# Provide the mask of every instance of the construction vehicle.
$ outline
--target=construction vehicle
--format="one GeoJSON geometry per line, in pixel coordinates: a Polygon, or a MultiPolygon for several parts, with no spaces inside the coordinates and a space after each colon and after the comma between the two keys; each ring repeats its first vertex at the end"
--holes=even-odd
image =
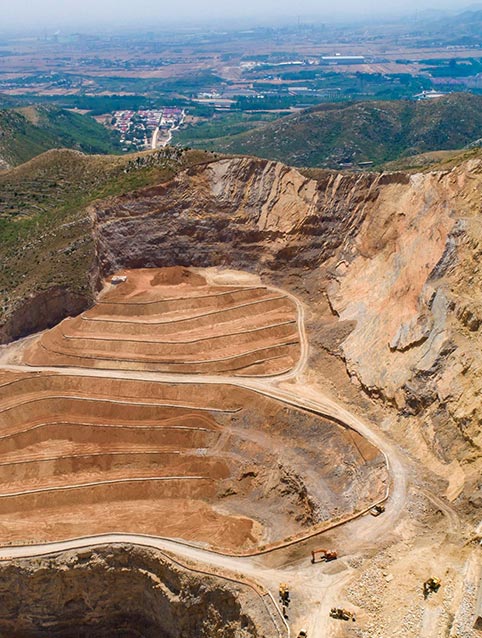
{"type": "Polygon", "coordinates": [[[285,605],[288,606],[290,602],[290,594],[288,585],[285,583],[280,583],[279,588],[279,597],[284,606],[285,605]]]}
{"type": "Polygon", "coordinates": [[[370,513],[371,515],[376,517],[385,512],[385,506],[382,504],[381,504],[374,506],[370,511],[370,513]]]}
{"type": "Polygon", "coordinates": [[[440,589],[441,583],[440,579],[435,577],[431,577],[423,583],[423,592],[425,599],[432,593],[436,593],[440,589]]]}
{"type": "Polygon", "coordinates": [[[319,553],[319,562],[327,562],[338,559],[337,552],[333,550],[321,549],[315,549],[317,550],[312,550],[311,554],[312,554],[311,562],[313,565],[316,561],[317,556],[319,553]]]}
{"type": "Polygon", "coordinates": [[[331,608],[330,613],[330,617],[337,619],[348,621],[351,619],[354,623],[356,620],[355,614],[345,609],[337,608],[331,608]]]}

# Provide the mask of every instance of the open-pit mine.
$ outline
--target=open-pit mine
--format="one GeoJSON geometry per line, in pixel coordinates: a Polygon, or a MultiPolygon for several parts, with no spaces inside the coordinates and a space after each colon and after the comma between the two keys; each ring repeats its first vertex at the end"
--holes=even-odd
{"type": "MultiPolygon", "coordinates": [[[[55,325],[46,317],[39,333],[31,334],[19,314],[4,328],[0,361],[0,634],[5,637],[284,638],[341,636],[363,638],[473,638],[479,630],[480,534],[480,431],[476,422],[478,293],[469,298],[463,284],[478,248],[481,163],[423,175],[322,175],[315,179],[276,163],[236,158],[213,161],[184,171],[159,186],[93,204],[88,211],[92,235],[91,299],[77,300],[76,313],[69,306],[69,291],[56,290],[61,321],[55,325]]],[[[23,308],[35,313],[43,294],[25,299],[23,308]]]]}
{"type": "Polygon", "coordinates": [[[183,276],[175,270],[166,273],[147,270],[129,271],[116,276],[117,285],[100,298],[95,307],[74,319],[67,319],[42,337],[26,358],[29,364],[138,370],[192,374],[225,374],[251,376],[271,376],[289,371],[300,356],[300,340],[297,324],[297,307],[284,293],[260,285],[244,286],[209,286],[202,276],[183,271],[186,282],[175,285],[169,283],[169,273],[176,282],[183,276]]]}

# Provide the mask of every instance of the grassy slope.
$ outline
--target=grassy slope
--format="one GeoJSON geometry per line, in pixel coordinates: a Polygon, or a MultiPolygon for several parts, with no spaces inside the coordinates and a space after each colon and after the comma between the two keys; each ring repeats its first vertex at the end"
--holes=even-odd
{"type": "Polygon", "coordinates": [[[420,101],[362,102],[346,104],[326,104],[295,115],[283,118],[250,131],[209,141],[198,145],[209,149],[230,153],[242,153],[278,160],[295,166],[320,167],[336,167],[343,162],[373,161],[376,166],[401,157],[423,153],[428,151],[461,148],[482,136],[482,96],[467,94],[454,94],[434,101],[420,101]]]}
{"type": "Polygon", "coordinates": [[[279,119],[280,115],[273,113],[245,113],[233,111],[235,112],[221,112],[208,119],[199,121],[194,124],[186,125],[174,133],[173,141],[175,143],[187,146],[197,146],[204,145],[203,147],[219,138],[237,135],[254,129],[274,120],[279,119]]]}
{"type": "Polygon", "coordinates": [[[94,254],[90,231],[90,221],[85,211],[88,204],[97,199],[124,193],[169,179],[181,169],[207,160],[210,156],[202,152],[193,151],[182,154],[180,161],[163,158],[162,153],[146,153],[121,157],[109,156],[86,156],[79,152],[67,150],[52,150],[14,169],[0,174],[0,324],[21,300],[32,294],[57,285],[68,286],[71,291],[90,296],[89,272],[92,266],[94,254]],[[137,167],[132,161],[138,156],[153,159],[152,165],[137,167]]]}
{"type": "Polygon", "coordinates": [[[120,149],[117,141],[111,132],[90,117],[58,108],[40,106],[21,109],[8,109],[0,110],[0,157],[12,166],[18,165],[52,148],[64,147],[77,149],[85,152],[102,154],[115,152],[120,149]]]}
{"type": "Polygon", "coordinates": [[[10,108],[15,106],[19,103],[16,99],[11,96],[7,95],[3,93],[0,93],[0,108],[3,109],[10,108]]]}

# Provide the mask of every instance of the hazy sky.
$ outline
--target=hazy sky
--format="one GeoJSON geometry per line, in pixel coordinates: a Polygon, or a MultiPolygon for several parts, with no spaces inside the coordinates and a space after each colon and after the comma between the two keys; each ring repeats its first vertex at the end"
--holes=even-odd
{"type": "Polygon", "coordinates": [[[23,26],[27,28],[62,25],[128,24],[134,22],[141,24],[172,22],[194,21],[214,17],[223,19],[242,17],[249,20],[259,18],[289,16],[313,17],[318,16],[325,18],[334,15],[334,7],[346,15],[377,15],[392,12],[401,13],[426,9],[460,9],[470,5],[470,0],[387,0],[344,0],[338,3],[331,0],[239,0],[235,2],[227,0],[137,0],[0,0],[0,10],[1,20],[0,27],[23,26]]]}

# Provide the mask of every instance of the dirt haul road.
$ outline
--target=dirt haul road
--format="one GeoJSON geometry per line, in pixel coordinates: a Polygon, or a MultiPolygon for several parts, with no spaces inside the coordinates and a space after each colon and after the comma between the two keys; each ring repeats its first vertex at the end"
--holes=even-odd
{"type": "Polygon", "coordinates": [[[385,514],[381,517],[359,516],[344,524],[344,530],[353,541],[337,564],[336,571],[320,564],[313,568],[309,559],[309,551],[305,549],[296,557],[296,546],[307,541],[297,540],[268,554],[260,553],[242,557],[223,554],[187,542],[142,535],[120,534],[87,537],[46,544],[0,548],[2,560],[41,555],[88,546],[122,542],[157,548],[184,559],[195,562],[209,570],[241,574],[257,581],[269,590],[275,600],[279,582],[288,582],[292,593],[294,621],[291,627],[283,621],[279,607],[276,634],[296,636],[301,626],[307,629],[310,638],[324,638],[337,632],[338,624],[329,618],[329,608],[338,603],[338,594],[350,579],[352,571],[345,559],[368,547],[376,547],[383,536],[389,533],[398,520],[407,499],[408,464],[398,449],[374,426],[363,421],[336,402],[302,382],[301,376],[307,365],[309,348],[304,327],[305,308],[294,295],[272,288],[286,295],[296,304],[301,345],[300,358],[293,370],[277,377],[263,378],[155,373],[147,372],[73,368],[42,367],[2,364],[3,369],[14,371],[50,371],[62,374],[123,379],[134,379],[167,383],[227,384],[248,389],[286,404],[336,421],[344,427],[354,430],[381,450],[385,457],[391,478],[385,514]]]}

